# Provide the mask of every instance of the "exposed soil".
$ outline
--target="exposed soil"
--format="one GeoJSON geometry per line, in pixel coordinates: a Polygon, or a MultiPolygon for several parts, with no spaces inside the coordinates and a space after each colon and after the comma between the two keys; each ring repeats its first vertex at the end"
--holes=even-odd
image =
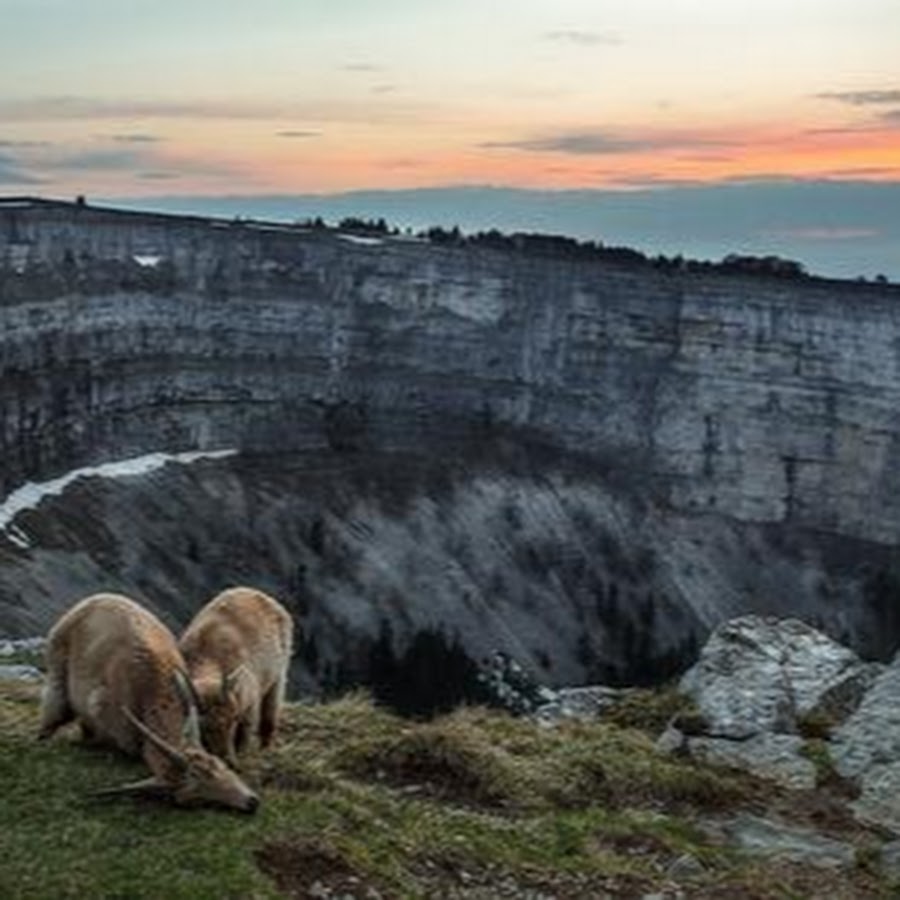
{"type": "Polygon", "coordinates": [[[370,900],[389,900],[394,896],[382,886],[373,883],[370,878],[364,877],[334,849],[321,842],[302,839],[291,841],[280,841],[267,844],[255,854],[258,866],[272,878],[287,898],[303,898],[352,897],[370,900]]]}

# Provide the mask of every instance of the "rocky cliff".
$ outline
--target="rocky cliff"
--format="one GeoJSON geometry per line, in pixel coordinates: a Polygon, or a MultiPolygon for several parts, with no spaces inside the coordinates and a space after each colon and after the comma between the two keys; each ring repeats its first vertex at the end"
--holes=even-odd
{"type": "Polygon", "coordinates": [[[705,273],[603,261],[575,261],[278,225],[137,214],[25,199],[0,202],[0,432],[3,492],[83,466],[158,451],[237,449],[240,456],[117,483],[86,482],[14,520],[28,540],[0,539],[0,624],[13,634],[43,628],[78,592],[111,585],[139,593],[179,623],[211,591],[232,579],[259,582],[288,597],[308,623],[307,663],[318,673],[348,663],[342,647],[354,648],[356,666],[379,638],[396,654],[408,653],[423,630],[457,638],[474,656],[500,645],[556,681],[669,670],[714,623],[744,610],[789,612],[811,619],[869,654],[886,655],[900,641],[900,622],[891,617],[899,579],[893,561],[900,519],[900,358],[897,344],[900,292],[897,287],[705,273]]]}

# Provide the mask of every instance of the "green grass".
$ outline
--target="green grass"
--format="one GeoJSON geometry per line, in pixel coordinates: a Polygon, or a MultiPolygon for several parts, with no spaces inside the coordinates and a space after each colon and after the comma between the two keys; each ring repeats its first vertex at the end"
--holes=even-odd
{"type": "MultiPolygon", "coordinates": [[[[426,724],[399,719],[357,694],[329,704],[290,706],[274,749],[247,757],[245,777],[261,791],[264,803],[256,817],[246,817],[213,810],[180,810],[165,804],[122,799],[91,800],[89,792],[142,776],[142,766],[111,751],[84,748],[66,732],[47,743],[36,744],[37,690],[31,686],[0,684],[0,898],[255,898],[305,896],[317,881],[335,893],[363,894],[372,887],[384,898],[460,895],[516,896],[534,889],[564,897],[647,894],[671,884],[666,868],[685,853],[699,861],[699,870],[678,884],[691,896],[788,897],[792,883],[801,897],[809,872],[759,866],[705,840],[695,824],[696,817],[759,802],[767,789],[744,776],[657,755],[648,734],[610,724],[567,723],[553,730],[484,709],[464,709],[426,724]]],[[[845,895],[874,883],[878,875],[860,868],[845,895]]]]}

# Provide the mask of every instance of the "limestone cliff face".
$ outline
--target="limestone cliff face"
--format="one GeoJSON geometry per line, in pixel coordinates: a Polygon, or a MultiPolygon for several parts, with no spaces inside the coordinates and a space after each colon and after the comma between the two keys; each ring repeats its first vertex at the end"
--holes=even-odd
{"type": "MultiPolygon", "coordinates": [[[[677,541],[702,521],[700,532],[748,529],[813,535],[855,547],[852,564],[863,563],[869,546],[882,562],[900,530],[900,291],[895,287],[664,271],[602,262],[568,262],[467,247],[452,248],[401,238],[373,239],[293,228],[105,211],[75,205],[0,201],[0,437],[3,494],[29,479],[42,479],[78,466],[154,451],[234,447],[251,454],[416,455],[433,460],[501,441],[553,448],[555,473],[568,470],[561,460],[578,458],[590,490],[622,485],[659,526],[659,541],[677,541]]],[[[811,539],[792,549],[793,568],[810,611],[827,581],[811,539]]],[[[691,615],[707,627],[717,616],[714,585],[747,599],[750,590],[711,572],[691,615]]],[[[672,570],[668,596],[686,596],[694,578],[672,570]]],[[[853,615],[830,611],[824,617],[854,630],[853,615]]],[[[859,572],[850,603],[857,603],[869,574],[859,572]]]]}

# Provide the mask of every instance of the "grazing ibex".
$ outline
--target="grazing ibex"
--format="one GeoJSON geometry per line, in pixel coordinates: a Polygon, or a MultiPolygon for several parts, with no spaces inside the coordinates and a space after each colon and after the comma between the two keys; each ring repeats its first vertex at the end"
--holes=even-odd
{"type": "Polygon", "coordinates": [[[112,745],[130,755],[142,757],[153,774],[149,779],[100,792],[105,795],[126,794],[169,795],[180,805],[200,803],[216,804],[246,812],[255,812],[260,799],[223,761],[201,748],[197,707],[186,672],[186,666],[171,632],[152,614],[127,597],[115,594],[97,594],[80,601],[53,626],[47,642],[47,680],[42,699],[40,739],[49,738],[61,725],[78,718],[84,738],[112,745]]]}
{"type": "Polygon", "coordinates": [[[262,747],[268,746],[275,734],[284,697],[293,642],[293,622],[289,613],[274,599],[260,591],[245,587],[237,587],[221,592],[200,610],[184,632],[179,642],[200,704],[202,737],[207,748],[236,766],[238,752],[244,748],[253,733],[258,733],[262,747]]]}

